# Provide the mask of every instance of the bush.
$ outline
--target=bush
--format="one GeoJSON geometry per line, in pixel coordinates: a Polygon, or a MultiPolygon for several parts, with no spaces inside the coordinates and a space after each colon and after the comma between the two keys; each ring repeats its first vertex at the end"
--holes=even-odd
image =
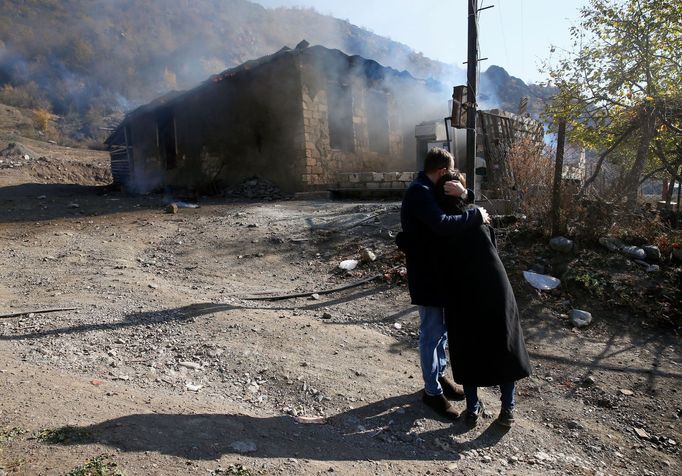
{"type": "Polygon", "coordinates": [[[39,130],[44,132],[47,131],[52,115],[47,109],[41,108],[33,111],[34,117],[35,122],[38,129],[39,130]]]}
{"type": "Polygon", "coordinates": [[[535,142],[526,139],[516,140],[509,151],[508,158],[514,175],[516,198],[515,210],[524,214],[531,220],[541,223],[547,222],[551,205],[553,173],[553,162],[550,148],[540,150],[535,142]]]}

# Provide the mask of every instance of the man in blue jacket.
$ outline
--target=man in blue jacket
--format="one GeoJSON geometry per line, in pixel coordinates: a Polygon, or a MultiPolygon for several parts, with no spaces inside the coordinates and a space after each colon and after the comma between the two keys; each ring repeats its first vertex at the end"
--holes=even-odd
{"type": "MultiPolygon", "coordinates": [[[[454,157],[444,149],[434,148],[429,150],[424,162],[424,169],[406,190],[401,207],[401,220],[402,230],[397,239],[399,247],[405,252],[408,278],[408,285],[412,303],[418,306],[420,318],[419,351],[424,384],[423,399],[424,403],[441,415],[455,420],[459,415],[448,399],[460,400],[464,398],[463,390],[444,375],[447,364],[446,350],[447,336],[444,314],[446,283],[438,279],[434,266],[433,247],[438,237],[451,236],[490,221],[484,208],[472,208],[459,215],[447,215],[437,205],[435,186],[439,179],[454,168],[454,157]]],[[[464,188],[459,182],[445,182],[445,194],[461,197],[471,203],[474,199],[473,192],[464,188]]]]}

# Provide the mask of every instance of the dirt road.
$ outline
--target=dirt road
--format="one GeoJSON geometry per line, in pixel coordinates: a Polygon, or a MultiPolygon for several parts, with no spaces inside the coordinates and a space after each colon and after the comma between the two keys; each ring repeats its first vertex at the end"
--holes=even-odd
{"type": "MultiPolygon", "coordinates": [[[[535,375],[519,384],[518,423],[506,434],[486,419],[473,429],[437,419],[419,402],[420,376],[416,350],[418,317],[404,287],[379,280],[335,293],[275,301],[243,299],[247,297],[324,290],[357,281],[399,265],[391,236],[398,228],[398,203],[356,203],[319,201],[237,202],[202,201],[200,209],[180,209],[178,214],[164,214],[161,196],[131,197],[104,188],[41,184],[0,189],[0,313],[63,307],[77,310],[30,314],[0,319],[0,474],[63,474],[82,465],[133,474],[581,474],[680,474],[681,359],[679,337],[639,326],[638,321],[600,320],[584,331],[574,331],[560,313],[562,296],[541,295],[514,279],[535,375]],[[347,273],[337,268],[341,259],[356,258],[363,247],[370,247],[379,258],[347,273]]],[[[500,408],[496,392],[487,388],[482,396],[492,413],[500,408]]]]}

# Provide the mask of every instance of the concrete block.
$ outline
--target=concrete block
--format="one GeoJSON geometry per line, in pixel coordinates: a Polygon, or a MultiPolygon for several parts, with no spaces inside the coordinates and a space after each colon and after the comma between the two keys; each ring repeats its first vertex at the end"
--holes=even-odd
{"type": "Polygon", "coordinates": [[[375,182],[369,182],[366,184],[366,188],[369,189],[375,190],[380,188],[380,184],[375,182]]]}
{"type": "Polygon", "coordinates": [[[375,182],[383,182],[384,180],[384,174],[380,172],[371,172],[372,176],[372,181],[375,182]]]}

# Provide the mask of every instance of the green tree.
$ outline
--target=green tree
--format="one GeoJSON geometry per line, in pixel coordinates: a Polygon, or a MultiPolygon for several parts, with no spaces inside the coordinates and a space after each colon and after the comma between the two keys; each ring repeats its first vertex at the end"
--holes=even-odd
{"type": "MultiPolygon", "coordinates": [[[[682,3],[677,0],[593,0],[580,11],[580,24],[571,28],[574,49],[563,54],[558,61],[547,66],[551,84],[559,90],[546,112],[551,119],[565,118],[568,122],[572,141],[601,152],[594,178],[607,154],[618,158],[626,171],[618,188],[630,208],[636,203],[638,186],[644,172],[662,168],[670,172],[674,169],[673,164],[680,161],[679,156],[670,158],[680,148],[674,145],[682,139],[679,108],[682,104],[682,62],[679,55],[682,50],[682,3]]],[[[589,179],[581,194],[589,184],[589,179]]]]}

